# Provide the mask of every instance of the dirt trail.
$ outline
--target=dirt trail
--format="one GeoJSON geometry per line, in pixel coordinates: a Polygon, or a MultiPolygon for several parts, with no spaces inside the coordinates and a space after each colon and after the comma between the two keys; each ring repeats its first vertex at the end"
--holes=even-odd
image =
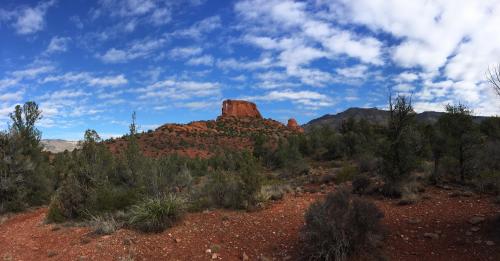
{"type": "MultiPolygon", "coordinates": [[[[0,226],[0,260],[205,260],[241,260],[244,252],[251,260],[258,260],[258,256],[264,256],[272,260],[295,260],[299,257],[298,244],[298,233],[303,223],[303,214],[311,202],[325,195],[321,193],[305,194],[298,197],[287,195],[284,200],[274,203],[262,211],[250,212],[220,210],[189,214],[184,221],[177,226],[159,234],[145,234],[123,229],[110,236],[93,237],[88,235],[88,228],[58,227],[42,224],[47,209],[43,208],[14,216],[0,226]],[[213,253],[207,253],[206,249],[211,249],[213,253]]],[[[389,231],[384,244],[384,252],[390,260],[500,260],[500,241],[492,236],[490,222],[500,211],[500,207],[492,202],[492,198],[475,196],[471,197],[449,197],[451,191],[432,189],[425,193],[428,198],[414,205],[404,206],[397,206],[396,201],[376,200],[376,204],[386,213],[383,222],[389,231]],[[474,226],[469,223],[470,219],[476,216],[485,217],[484,221],[474,226]],[[437,234],[438,238],[424,237],[425,233],[437,234]],[[479,228],[477,232],[466,233],[472,226],[479,228]]]]}

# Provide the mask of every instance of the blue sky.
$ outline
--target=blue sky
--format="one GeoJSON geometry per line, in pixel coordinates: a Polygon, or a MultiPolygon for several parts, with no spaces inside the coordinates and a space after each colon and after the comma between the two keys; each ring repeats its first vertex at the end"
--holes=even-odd
{"type": "Polygon", "coordinates": [[[500,115],[500,100],[485,81],[485,71],[500,60],[500,2],[485,0],[461,0],[408,1],[390,0],[316,0],[312,1],[268,0],[219,1],[201,0],[74,0],[70,1],[54,0],[29,1],[17,0],[1,0],[0,11],[0,129],[6,129],[9,114],[15,105],[32,99],[41,105],[45,118],[38,124],[45,138],[80,139],[86,128],[96,129],[104,138],[126,133],[132,111],[136,111],[139,125],[145,130],[170,122],[183,123],[217,118],[223,99],[246,99],[256,102],[263,116],[285,121],[292,116],[303,123],[327,113],[335,113],[350,107],[385,107],[389,88],[398,93],[412,94],[416,111],[443,110],[444,104],[462,102],[471,107],[476,114],[500,115]]]}

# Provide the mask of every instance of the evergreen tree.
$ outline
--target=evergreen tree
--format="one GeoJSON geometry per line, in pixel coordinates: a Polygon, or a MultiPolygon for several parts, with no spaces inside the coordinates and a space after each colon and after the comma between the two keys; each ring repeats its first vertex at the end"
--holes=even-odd
{"type": "Polygon", "coordinates": [[[474,174],[476,166],[475,167],[476,160],[475,159],[481,139],[477,125],[473,123],[472,111],[468,109],[464,104],[454,105],[446,105],[446,113],[439,119],[438,124],[440,130],[443,134],[445,139],[446,153],[449,156],[457,160],[458,164],[458,174],[462,182],[464,182],[466,178],[474,174]]]}

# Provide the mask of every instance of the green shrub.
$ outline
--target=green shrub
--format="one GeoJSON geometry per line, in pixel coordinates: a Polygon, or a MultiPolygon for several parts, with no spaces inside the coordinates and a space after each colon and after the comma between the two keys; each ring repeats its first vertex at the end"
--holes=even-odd
{"type": "Polygon", "coordinates": [[[377,255],[377,247],[382,238],[381,219],[383,216],[382,212],[372,203],[368,201],[357,197],[353,198],[349,192],[345,189],[341,189],[335,193],[330,193],[325,200],[313,203],[309,208],[305,215],[305,225],[301,231],[302,247],[303,252],[302,255],[305,260],[344,260],[349,257],[359,254],[368,255],[377,255]]]}
{"type": "Polygon", "coordinates": [[[359,170],[356,166],[347,164],[346,164],[336,173],[335,178],[335,183],[340,184],[349,181],[353,180],[356,175],[359,174],[359,170]]]}
{"type": "Polygon", "coordinates": [[[205,190],[209,197],[213,205],[220,207],[229,208],[246,208],[248,205],[248,201],[246,201],[242,192],[241,187],[242,185],[236,174],[231,172],[216,171],[210,174],[208,182],[206,185],[205,190]]]}
{"type": "Polygon", "coordinates": [[[355,177],[353,181],[352,182],[352,189],[353,193],[357,194],[361,194],[359,195],[366,193],[367,190],[371,184],[371,181],[369,177],[365,175],[360,175],[356,177],[355,177]]]}
{"type": "Polygon", "coordinates": [[[169,195],[161,197],[147,199],[133,206],[132,207],[129,213],[129,219],[128,224],[132,227],[145,232],[160,232],[174,225],[177,221],[181,219],[185,211],[184,201],[173,195],[169,194],[169,195]]]}
{"type": "Polygon", "coordinates": [[[93,228],[93,232],[98,235],[107,235],[112,234],[117,230],[120,228],[120,224],[115,219],[112,215],[106,215],[102,216],[92,216],[91,219],[91,225],[93,228]]]}

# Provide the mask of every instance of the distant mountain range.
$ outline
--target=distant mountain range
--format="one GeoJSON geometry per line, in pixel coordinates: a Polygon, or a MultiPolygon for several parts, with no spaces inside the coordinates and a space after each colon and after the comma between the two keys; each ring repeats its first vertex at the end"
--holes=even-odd
{"type": "Polygon", "coordinates": [[[72,151],[76,148],[78,147],[78,141],[69,141],[58,139],[45,139],[41,141],[42,146],[43,146],[45,151],[49,151],[53,153],[55,153],[64,152],[65,150],[72,151]]]}
{"type": "MultiPolygon", "coordinates": [[[[370,123],[375,124],[382,125],[386,125],[390,116],[388,111],[375,108],[350,108],[342,112],[335,114],[336,115],[327,114],[319,118],[312,120],[302,126],[307,130],[317,126],[321,126],[326,125],[335,128],[341,126],[342,122],[350,118],[357,120],[364,119],[370,123]]],[[[435,123],[444,112],[426,111],[427,112],[418,113],[416,117],[417,122],[424,122],[435,123]]],[[[474,121],[479,123],[488,117],[481,116],[474,116],[474,121]]]]}

